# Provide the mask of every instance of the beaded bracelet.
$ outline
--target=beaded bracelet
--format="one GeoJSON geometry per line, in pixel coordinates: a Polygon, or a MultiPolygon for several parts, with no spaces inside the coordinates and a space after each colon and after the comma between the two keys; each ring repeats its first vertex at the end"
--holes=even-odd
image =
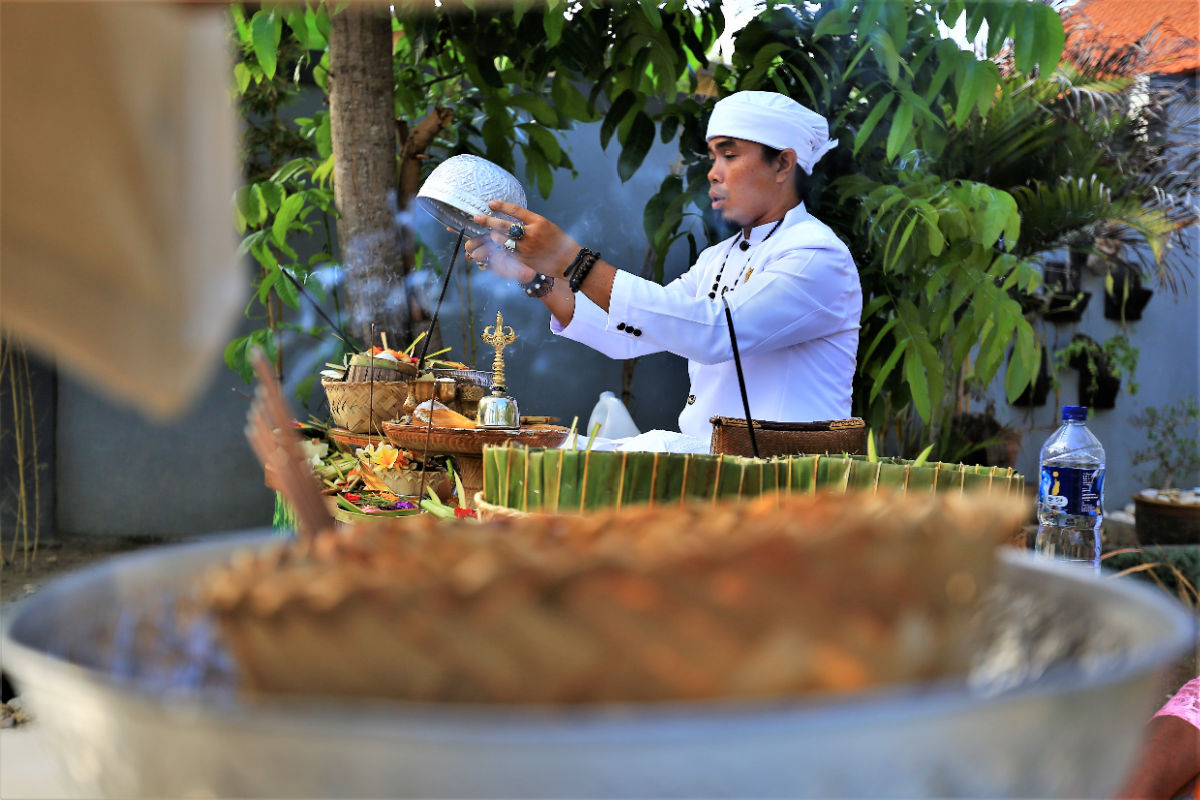
{"type": "Polygon", "coordinates": [[[573,269],[569,279],[569,287],[573,293],[577,293],[581,288],[584,281],[597,261],[601,258],[601,253],[584,249],[585,254],[582,262],[578,267],[573,269]]]}
{"type": "Polygon", "coordinates": [[[531,298],[540,298],[545,296],[551,292],[555,281],[553,277],[540,273],[536,273],[534,277],[528,282],[519,284],[523,291],[531,298]]]}
{"type": "Polygon", "coordinates": [[[586,248],[581,248],[572,262],[568,265],[564,271],[563,277],[569,279],[574,271],[580,266],[591,251],[586,248]]]}

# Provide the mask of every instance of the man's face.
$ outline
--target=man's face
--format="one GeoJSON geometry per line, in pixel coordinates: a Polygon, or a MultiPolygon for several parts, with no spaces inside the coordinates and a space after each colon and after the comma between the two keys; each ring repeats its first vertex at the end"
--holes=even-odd
{"type": "Polygon", "coordinates": [[[720,212],[726,221],[742,227],[752,227],[776,205],[780,187],[776,166],[763,159],[761,144],[731,137],[717,136],[708,141],[708,148],[711,165],[708,175],[713,209],[720,212]]]}

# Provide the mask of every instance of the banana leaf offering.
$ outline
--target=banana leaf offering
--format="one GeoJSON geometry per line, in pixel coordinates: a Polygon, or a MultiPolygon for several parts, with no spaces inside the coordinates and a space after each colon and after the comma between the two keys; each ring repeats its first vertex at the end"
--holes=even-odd
{"type": "Polygon", "coordinates": [[[767,493],[812,494],[822,490],[843,493],[849,491],[919,493],[978,491],[1002,495],[1023,493],[1025,477],[1011,468],[942,463],[920,463],[907,459],[853,455],[799,455],[761,459],[719,454],[691,454],[543,449],[508,444],[484,447],[483,501],[492,505],[524,512],[577,513],[627,506],[753,498],[767,493]]]}

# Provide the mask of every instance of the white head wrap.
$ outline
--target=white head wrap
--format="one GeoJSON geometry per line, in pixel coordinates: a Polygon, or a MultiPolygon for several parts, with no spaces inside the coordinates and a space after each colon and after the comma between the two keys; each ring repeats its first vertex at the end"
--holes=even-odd
{"type": "Polygon", "coordinates": [[[783,94],[760,91],[740,91],[716,102],[708,124],[706,138],[710,140],[717,136],[726,136],[760,143],[778,150],[791,149],[795,152],[798,164],[807,174],[811,174],[813,165],[826,153],[836,147],[837,142],[828,138],[829,133],[826,119],[783,94]]]}

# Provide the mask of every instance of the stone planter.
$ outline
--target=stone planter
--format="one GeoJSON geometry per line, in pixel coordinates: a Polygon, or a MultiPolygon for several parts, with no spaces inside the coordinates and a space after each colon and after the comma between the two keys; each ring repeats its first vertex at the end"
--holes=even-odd
{"type": "Polygon", "coordinates": [[[1148,496],[1142,491],[1134,496],[1137,538],[1142,546],[1158,544],[1173,545],[1200,544],[1200,503],[1188,503],[1172,502],[1148,496]]]}

